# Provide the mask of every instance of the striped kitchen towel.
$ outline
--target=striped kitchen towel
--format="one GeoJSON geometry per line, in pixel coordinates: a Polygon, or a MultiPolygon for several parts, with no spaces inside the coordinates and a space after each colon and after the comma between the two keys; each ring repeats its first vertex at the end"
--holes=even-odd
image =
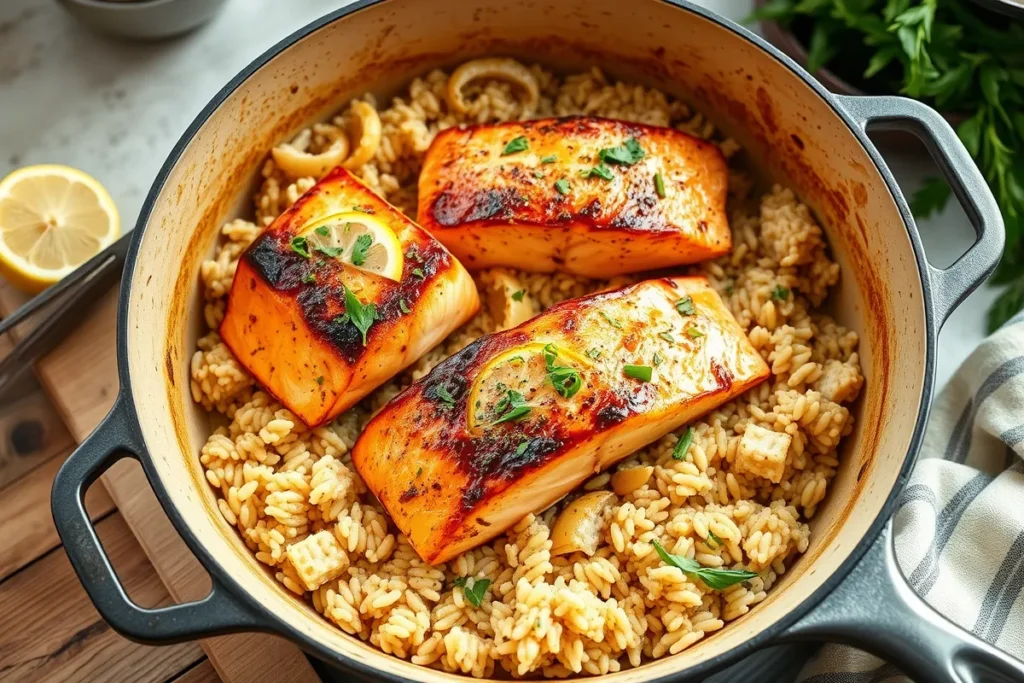
{"type": "MultiPolygon", "coordinates": [[[[902,571],[918,594],[951,621],[1024,661],[1024,311],[979,346],[962,365],[935,401],[918,464],[898,505],[894,520],[896,554],[902,571]]],[[[854,648],[827,644],[805,668],[800,677],[801,683],[879,683],[909,680],[893,666],[854,648]]]]}

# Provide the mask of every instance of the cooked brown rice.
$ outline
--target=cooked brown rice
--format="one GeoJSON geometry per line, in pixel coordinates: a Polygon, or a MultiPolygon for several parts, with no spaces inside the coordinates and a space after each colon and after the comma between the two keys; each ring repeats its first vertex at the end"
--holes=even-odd
{"type": "MultiPolygon", "coordinates": [[[[838,266],[829,260],[819,225],[789,189],[775,186],[758,199],[749,196],[751,183],[737,170],[731,176],[730,216],[734,239],[732,254],[701,266],[773,370],[771,379],[693,424],[693,441],[683,461],[671,457],[681,429],[619,463],[616,469],[642,464],[654,466],[649,484],[619,499],[606,516],[602,543],[595,555],[552,556],[549,532],[558,507],[525,518],[506,534],[437,568],[421,561],[355,472],[348,453],[370,415],[441,360],[495,327],[486,309],[427,355],[328,426],[309,429],[256,385],[216,334],[239,255],[256,235],[315,182],[314,178],[290,178],[269,158],[255,199],[255,223],[237,219],[224,225],[215,256],[201,270],[208,333],[200,340],[190,367],[195,402],[224,417],[202,450],[201,460],[223,517],[278,579],[341,629],[413,663],[480,677],[504,670],[520,677],[534,671],[551,677],[612,672],[685,649],[749,611],[808,544],[808,524],[838,468],[837,445],[853,426],[847,405],[856,399],[862,383],[856,335],[817,310],[838,278],[838,266]],[[790,436],[781,482],[743,474],[734,466],[743,435],[752,425],[790,436]],[[717,592],[660,561],[651,541],[708,566],[746,567],[761,575],[717,592]],[[478,607],[463,592],[484,577],[492,582],[478,607]],[[470,577],[468,587],[454,586],[456,577],[470,577]]],[[[373,189],[414,217],[417,174],[425,150],[438,130],[462,123],[513,120],[523,113],[516,88],[501,81],[487,81],[467,87],[468,115],[452,114],[445,102],[446,72],[435,71],[412,82],[407,91],[379,111],[383,134],[374,159],[356,171],[373,189]]],[[[739,150],[733,141],[716,138],[714,126],[683,104],[654,89],[609,81],[597,70],[564,78],[533,66],[542,96],[535,116],[590,114],[674,127],[715,141],[730,158],[739,150]]],[[[520,274],[529,295],[540,308],[617,283],[587,280],[567,274],[520,274]]],[[[317,153],[348,129],[350,112],[317,126],[299,138],[308,152],[317,153]]],[[[610,488],[608,472],[588,480],[584,489],[610,488]]]]}

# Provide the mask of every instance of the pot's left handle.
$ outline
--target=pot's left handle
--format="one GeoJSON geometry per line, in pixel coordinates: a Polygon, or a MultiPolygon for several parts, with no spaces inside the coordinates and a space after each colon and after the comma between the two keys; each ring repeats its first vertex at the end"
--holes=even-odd
{"type": "Polygon", "coordinates": [[[170,643],[233,632],[270,629],[256,615],[214,578],[211,592],[201,600],[158,608],[144,608],[133,602],[122,586],[102,546],[84,504],[84,493],[106,469],[124,457],[137,457],[140,450],[131,417],[126,410],[123,397],[119,397],[114,407],[101,423],[68,458],[55,477],[51,495],[51,508],[56,527],[72,566],[97,610],[114,629],[133,640],[152,644],[170,643]]]}
{"type": "Polygon", "coordinates": [[[897,563],[892,540],[892,523],[890,519],[865,554],[838,586],[781,636],[782,641],[815,641],[838,642],[858,647],[890,662],[914,680],[923,683],[1021,683],[1024,679],[1024,662],[1018,660],[951,622],[920,598],[906,581],[897,563]]]}

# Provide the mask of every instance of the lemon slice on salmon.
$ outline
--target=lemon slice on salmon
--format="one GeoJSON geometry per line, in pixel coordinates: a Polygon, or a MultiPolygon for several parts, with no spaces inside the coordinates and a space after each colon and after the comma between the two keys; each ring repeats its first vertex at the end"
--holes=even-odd
{"type": "Polygon", "coordinates": [[[314,222],[303,228],[301,236],[305,237],[310,254],[337,258],[347,264],[395,281],[401,281],[404,263],[401,243],[396,234],[388,227],[370,215],[362,212],[346,212],[332,215],[314,222]]]}
{"type": "Polygon", "coordinates": [[[587,373],[591,366],[591,362],[571,349],[543,342],[532,342],[504,351],[487,362],[471,386],[468,398],[468,425],[470,429],[505,422],[536,417],[553,410],[572,411],[578,391],[585,385],[587,373]]]}
{"type": "Polygon", "coordinates": [[[30,293],[36,293],[53,284],[114,242],[120,234],[119,216],[115,204],[106,190],[93,178],[80,170],[58,165],[38,165],[17,169],[0,181],[0,273],[18,288],[30,293]]]}

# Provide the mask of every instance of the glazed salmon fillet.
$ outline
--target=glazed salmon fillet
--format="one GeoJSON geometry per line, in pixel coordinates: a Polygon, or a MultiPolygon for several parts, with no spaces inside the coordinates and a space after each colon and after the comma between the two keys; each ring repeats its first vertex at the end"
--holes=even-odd
{"type": "Polygon", "coordinates": [[[502,533],[528,513],[545,509],[590,476],[754,386],[769,376],[769,368],[703,276],[657,279],[561,303],[516,328],[485,336],[444,361],[384,407],[368,424],[354,447],[352,460],[359,473],[422,558],[433,564],[443,562],[502,533]]]}
{"type": "Polygon", "coordinates": [[[219,333],[237,358],[262,386],[309,426],[321,424],[348,408],[424,354],[477,312],[480,303],[473,281],[461,264],[434,238],[340,167],[326,176],[277,219],[241,256],[219,333]]]}
{"type": "Polygon", "coordinates": [[[725,159],[715,145],[673,129],[591,117],[574,117],[452,128],[439,132],[427,152],[419,181],[418,221],[471,270],[503,266],[538,272],[560,271],[600,278],[697,262],[725,254],[732,246],[726,211],[728,173],[725,159]]]}

